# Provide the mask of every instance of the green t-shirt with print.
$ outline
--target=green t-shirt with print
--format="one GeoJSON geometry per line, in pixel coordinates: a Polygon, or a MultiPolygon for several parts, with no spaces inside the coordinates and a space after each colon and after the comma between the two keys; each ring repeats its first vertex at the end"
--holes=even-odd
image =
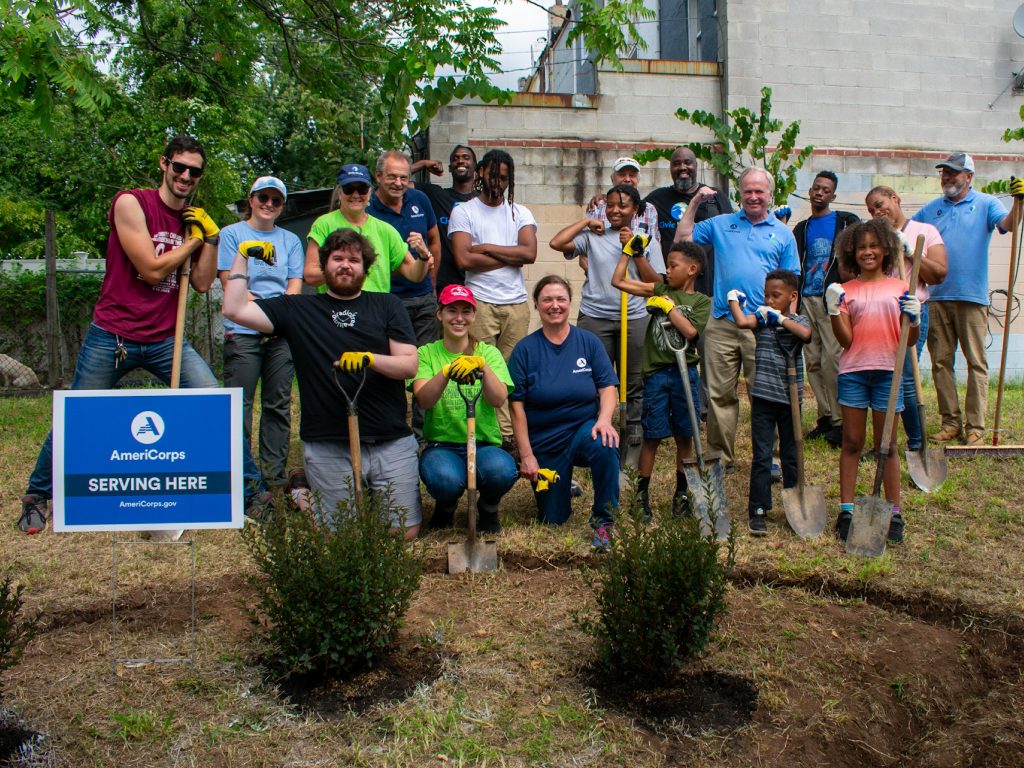
{"type": "MultiPolygon", "coordinates": [[[[307,238],[313,240],[321,247],[330,234],[339,229],[353,229],[367,238],[378,256],[366,277],[362,290],[370,292],[390,293],[391,273],[401,265],[409,249],[397,230],[392,225],[371,216],[360,228],[351,224],[338,209],[315,219],[307,238]]],[[[320,286],[319,292],[326,292],[326,287],[320,286]]]]}
{"type": "MultiPolygon", "coordinates": [[[[466,404],[459,392],[457,382],[449,381],[439,401],[424,413],[423,437],[426,441],[465,444],[467,436],[466,429],[466,404]]],[[[448,351],[442,339],[418,348],[419,366],[414,380],[430,379],[459,356],[448,351]]],[[[481,395],[476,406],[477,441],[501,446],[502,440],[496,414],[492,406],[481,395]]],[[[509,390],[513,390],[513,384],[501,353],[492,345],[478,341],[473,354],[483,357],[486,364],[509,390]]],[[[481,389],[483,383],[478,381],[471,385],[463,385],[463,390],[470,399],[481,389]]]]}
{"type": "MultiPolygon", "coordinates": [[[[663,318],[655,316],[651,318],[644,341],[642,374],[646,376],[659,369],[668,366],[676,366],[676,358],[666,339],[666,333],[675,334],[674,344],[679,347],[684,339],[674,327],[667,331],[660,325],[663,318]]],[[[711,300],[705,295],[697,292],[687,293],[680,289],[670,289],[666,283],[656,283],[654,290],[656,295],[669,297],[683,311],[698,333],[702,333],[709,319],[712,306],[711,300]]],[[[691,344],[686,353],[686,360],[689,365],[697,364],[699,359],[695,344],[691,344]]]]}

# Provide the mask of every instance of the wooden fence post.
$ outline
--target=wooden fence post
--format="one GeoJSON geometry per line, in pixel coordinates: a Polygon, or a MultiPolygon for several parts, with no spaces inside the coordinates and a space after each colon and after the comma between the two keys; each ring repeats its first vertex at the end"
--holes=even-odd
{"type": "Polygon", "coordinates": [[[45,213],[45,259],[46,311],[48,378],[48,382],[51,389],[56,389],[59,379],[60,357],[58,346],[61,337],[59,323],[57,296],[56,269],[56,236],[55,215],[53,209],[47,209],[45,213]]]}

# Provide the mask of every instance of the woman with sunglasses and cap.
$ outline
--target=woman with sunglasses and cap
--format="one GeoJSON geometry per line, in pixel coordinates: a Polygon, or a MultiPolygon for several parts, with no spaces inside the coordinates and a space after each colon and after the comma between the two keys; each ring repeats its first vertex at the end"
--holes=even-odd
{"type": "Polygon", "coordinates": [[[339,170],[335,194],[339,207],[316,219],[308,235],[304,273],[305,282],[324,291],[324,279],[319,264],[319,249],[333,231],[344,228],[353,229],[369,240],[378,257],[371,268],[363,286],[364,291],[389,293],[392,272],[397,272],[414,283],[422,281],[433,263],[428,251],[425,259],[419,255],[410,253],[408,246],[393,226],[369,215],[367,211],[371,193],[371,175],[365,165],[345,164],[339,170]]]}
{"type": "Polygon", "coordinates": [[[479,491],[479,530],[484,533],[499,533],[498,505],[501,499],[517,480],[518,470],[512,457],[500,447],[502,441],[495,410],[504,404],[512,387],[512,382],[503,357],[493,345],[476,340],[468,330],[476,316],[476,301],[470,288],[452,283],[439,296],[437,314],[442,326],[442,338],[418,349],[419,367],[411,386],[415,398],[424,411],[423,435],[426,445],[420,458],[420,476],[436,503],[430,527],[437,529],[452,526],[455,508],[467,486],[466,446],[467,432],[467,406],[459,387],[470,400],[480,391],[476,407],[477,451],[477,487],[479,491]]]}
{"type": "MultiPolygon", "coordinates": [[[[285,339],[278,336],[267,336],[224,318],[224,382],[227,387],[239,386],[243,388],[243,425],[246,442],[251,442],[252,426],[252,407],[257,383],[262,381],[258,463],[263,471],[265,480],[271,486],[284,486],[291,434],[290,407],[294,371],[291,352],[285,339]]],[[[252,247],[263,248],[263,257],[251,258],[247,279],[248,293],[254,299],[301,293],[304,262],[302,243],[296,235],[276,225],[287,198],[286,185],[274,176],[261,176],[252,184],[248,199],[249,213],[246,220],[222,228],[218,252],[218,275],[225,288],[236,252],[246,253],[252,247]]]]}

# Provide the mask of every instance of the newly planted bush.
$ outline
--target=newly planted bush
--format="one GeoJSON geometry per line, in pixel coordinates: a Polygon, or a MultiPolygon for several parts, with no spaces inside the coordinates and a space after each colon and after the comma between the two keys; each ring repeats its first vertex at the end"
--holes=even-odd
{"type": "Polygon", "coordinates": [[[312,513],[293,510],[283,503],[275,507],[263,525],[247,524],[242,536],[260,571],[253,581],[258,594],[260,614],[254,621],[263,628],[271,647],[270,662],[287,674],[315,672],[329,676],[345,676],[372,666],[395,636],[418,584],[421,570],[420,560],[406,543],[391,531],[382,499],[366,493],[363,502],[340,505],[333,530],[312,513]]]}
{"type": "Polygon", "coordinates": [[[725,596],[729,575],[735,562],[735,531],[724,545],[715,541],[713,536],[702,537],[695,518],[674,519],[664,512],[656,526],[647,525],[637,517],[622,516],[617,526],[617,537],[611,552],[604,556],[594,578],[597,595],[596,617],[584,618],[582,627],[597,639],[598,651],[607,673],[638,681],[659,681],[670,677],[688,660],[704,652],[718,623],[726,610],[725,596]]]}

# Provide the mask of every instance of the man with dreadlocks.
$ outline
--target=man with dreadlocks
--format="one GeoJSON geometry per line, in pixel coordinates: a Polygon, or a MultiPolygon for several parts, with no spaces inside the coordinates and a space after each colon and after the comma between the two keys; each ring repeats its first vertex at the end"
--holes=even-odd
{"type": "MultiPolygon", "coordinates": [[[[466,272],[465,285],[471,289],[477,303],[476,318],[471,328],[474,338],[497,347],[507,362],[517,342],[527,334],[530,316],[522,267],[535,262],[537,255],[536,222],[529,209],[514,203],[514,164],[511,156],[502,150],[490,150],[478,163],[476,177],[477,197],[462,204],[452,211],[448,227],[448,235],[457,266],[466,272]]],[[[507,403],[498,413],[503,439],[510,441],[512,432],[507,403]]]]}

